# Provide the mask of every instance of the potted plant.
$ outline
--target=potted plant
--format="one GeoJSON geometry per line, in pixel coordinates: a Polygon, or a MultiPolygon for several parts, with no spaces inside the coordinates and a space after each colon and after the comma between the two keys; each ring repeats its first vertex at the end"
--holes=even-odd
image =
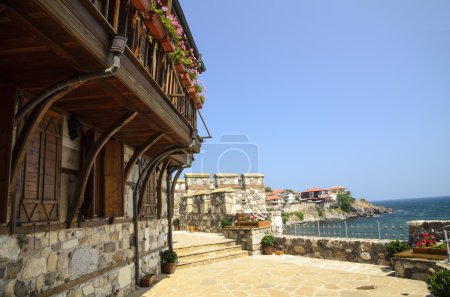
{"type": "Polygon", "coordinates": [[[175,252],[171,250],[165,250],[162,254],[162,258],[163,264],[162,269],[163,267],[163,273],[168,274],[172,274],[175,272],[176,268],[176,264],[178,260],[178,256],[177,256],[176,252],[175,252]]]}
{"type": "Polygon", "coordinates": [[[264,250],[264,254],[268,255],[272,255],[274,251],[274,245],[276,240],[274,236],[270,234],[266,234],[263,238],[261,242],[262,247],[263,245],[264,250]]]}
{"type": "Polygon", "coordinates": [[[435,236],[431,233],[422,233],[422,238],[417,242],[415,244],[413,248],[413,253],[420,254],[445,255],[443,256],[447,255],[446,247],[443,241],[438,242],[435,238],[435,236]]]}
{"type": "Polygon", "coordinates": [[[146,11],[147,11],[150,5],[150,4],[149,0],[133,0],[131,1],[133,5],[137,10],[145,12],[146,11]]]}
{"type": "Polygon", "coordinates": [[[259,214],[247,213],[244,214],[237,214],[236,217],[235,224],[236,226],[247,227],[251,227],[249,228],[255,227],[259,228],[266,227],[270,227],[272,222],[265,217],[259,214]]]}
{"type": "Polygon", "coordinates": [[[428,290],[434,295],[432,296],[441,297],[446,297],[450,296],[450,271],[445,269],[443,269],[430,275],[426,282],[428,290]]]}
{"type": "Polygon", "coordinates": [[[156,274],[146,273],[148,274],[146,274],[140,278],[140,286],[143,287],[148,287],[152,285],[156,280],[156,274]]]}
{"type": "Polygon", "coordinates": [[[175,230],[178,231],[180,231],[180,222],[179,218],[175,218],[173,221],[173,225],[175,230]]]}
{"type": "Polygon", "coordinates": [[[176,47],[172,39],[169,35],[167,35],[161,40],[162,46],[166,52],[171,53],[175,51],[176,49],[176,47]]]}
{"type": "Polygon", "coordinates": [[[227,227],[232,226],[232,222],[229,220],[225,218],[226,219],[222,219],[220,223],[221,227],[224,228],[222,227],[227,227]]]}
{"type": "Polygon", "coordinates": [[[192,84],[192,82],[189,74],[187,73],[181,73],[180,76],[182,80],[184,85],[187,87],[191,86],[192,84]]]}
{"type": "Polygon", "coordinates": [[[167,34],[167,32],[164,25],[159,16],[156,12],[152,11],[144,15],[144,22],[145,24],[148,28],[153,36],[154,37],[159,40],[162,41],[167,34]]]}

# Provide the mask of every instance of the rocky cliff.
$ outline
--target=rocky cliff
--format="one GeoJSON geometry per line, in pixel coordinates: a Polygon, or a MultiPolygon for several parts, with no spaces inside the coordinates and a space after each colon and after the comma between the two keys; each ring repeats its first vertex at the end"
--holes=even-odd
{"type": "Polygon", "coordinates": [[[382,207],[384,206],[377,206],[363,200],[356,200],[351,205],[351,212],[346,213],[339,208],[331,208],[333,207],[322,208],[315,205],[309,204],[303,204],[299,207],[294,210],[290,209],[285,209],[284,212],[289,213],[288,219],[288,223],[301,221],[304,222],[308,222],[322,220],[341,220],[349,218],[362,217],[370,217],[379,214],[386,213],[390,213],[394,211],[393,209],[382,207]],[[303,220],[300,219],[301,215],[297,214],[300,212],[303,213],[303,220]]]}

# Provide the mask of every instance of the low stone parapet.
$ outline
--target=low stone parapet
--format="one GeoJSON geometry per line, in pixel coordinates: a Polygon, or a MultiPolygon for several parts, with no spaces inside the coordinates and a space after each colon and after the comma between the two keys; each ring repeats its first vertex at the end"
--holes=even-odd
{"type": "MultiPolygon", "coordinates": [[[[433,233],[436,237],[437,240],[445,239],[444,238],[443,232],[436,232],[436,230],[446,226],[450,226],[450,220],[418,220],[414,221],[408,221],[409,237],[409,242],[414,243],[418,241],[421,237],[421,233],[433,233]]],[[[447,230],[450,230],[448,227],[447,230]]]]}
{"type": "Polygon", "coordinates": [[[385,245],[390,241],[386,240],[362,239],[340,238],[325,238],[302,236],[285,236],[281,237],[276,237],[276,241],[275,250],[282,250],[287,254],[305,256],[315,258],[338,260],[381,265],[390,265],[390,257],[385,245]]]}
{"type": "Polygon", "coordinates": [[[272,234],[272,227],[254,228],[240,227],[236,227],[227,227],[223,228],[222,232],[226,238],[235,239],[237,244],[241,244],[242,248],[251,252],[256,253],[260,252],[261,248],[261,241],[265,234],[272,234]]]}
{"type": "Polygon", "coordinates": [[[450,270],[450,265],[436,261],[423,259],[411,258],[398,258],[394,257],[393,260],[395,272],[395,276],[405,278],[426,281],[433,272],[445,269],[450,270]]]}

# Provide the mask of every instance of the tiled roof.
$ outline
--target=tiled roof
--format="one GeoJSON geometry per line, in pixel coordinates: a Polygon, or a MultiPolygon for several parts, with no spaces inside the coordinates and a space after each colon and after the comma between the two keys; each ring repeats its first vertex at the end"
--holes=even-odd
{"type": "Polygon", "coordinates": [[[334,186],[329,189],[331,190],[346,189],[345,187],[341,186],[334,186]]]}
{"type": "Polygon", "coordinates": [[[308,189],[303,192],[313,192],[326,190],[327,189],[319,188],[310,188],[312,189],[308,189]]]}

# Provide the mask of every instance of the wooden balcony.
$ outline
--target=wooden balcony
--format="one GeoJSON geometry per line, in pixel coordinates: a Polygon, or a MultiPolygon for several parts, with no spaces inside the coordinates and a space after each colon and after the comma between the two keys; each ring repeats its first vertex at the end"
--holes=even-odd
{"type": "Polygon", "coordinates": [[[129,146],[138,147],[153,134],[164,131],[164,136],[158,144],[148,155],[157,154],[171,145],[188,145],[197,129],[196,108],[189,98],[187,90],[160,44],[147,32],[142,29],[143,16],[132,6],[127,7],[127,0],[108,0],[16,0],[0,5],[0,33],[2,45],[0,52],[0,75],[16,85],[25,98],[31,98],[54,84],[78,73],[88,73],[107,68],[112,64],[112,56],[109,50],[111,45],[111,37],[118,33],[125,34],[128,38],[128,45],[121,59],[121,67],[115,76],[103,79],[90,81],[66,95],[54,104],[54,108],[63,113],[76,115],[80,120],[102,130],[107,129],[111,123],[126,111],[138,111],[138,116],[124,129],[117,133],[117,138],[129,146]]]}

